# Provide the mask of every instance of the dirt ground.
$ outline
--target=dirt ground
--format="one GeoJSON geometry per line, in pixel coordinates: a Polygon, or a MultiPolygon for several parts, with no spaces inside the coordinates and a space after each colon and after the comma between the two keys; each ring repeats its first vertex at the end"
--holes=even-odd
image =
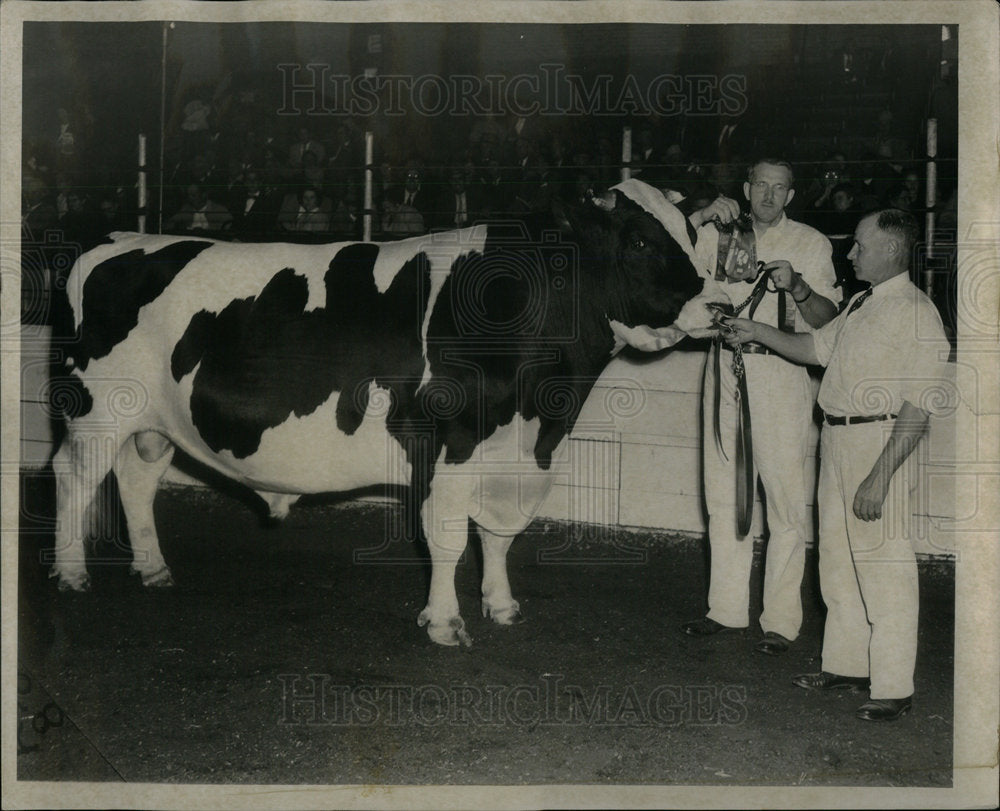
{"type": "Polygon", "coordinates": [[[178,584],[171,590],[146,590],[128,573],[127,551],[113,541],[100,543],[90,567],[94,587],[89,594],[59,594],[40,561],[51,542],[52,486],[43,475],[23,478],[19,626],[19,775],[22,779],[198,783],[551,784],[555,783],[713,785],[951,786],[952,776],[954,569],[942,563],[921,565],[921,627],[914,710],[895,724],[871,724],[854,719],[864,694],[813,694],[791,685],[792,675],[819,669],[822,617],[811,554],[804,587],[805,624],[791,652],[774,659],[753,652],[759,629],[699,640],[680,634],[678,625],[703,613],[707,578],[704,542],[657,532],[616,531],[538,521],[514,544],[509,575],[527,621],[498,628],[479,614],[477,554],[472,544],[456,576],[459,601],[474,644],[470,649],[438,648],[414,622],[427,597],[428,570],[413,543],[384,541],[400,509],[386,504],[305,500],[277,527],[241,495],[186,487],[161,490],[155,506],[163,549],[178,584]]]}

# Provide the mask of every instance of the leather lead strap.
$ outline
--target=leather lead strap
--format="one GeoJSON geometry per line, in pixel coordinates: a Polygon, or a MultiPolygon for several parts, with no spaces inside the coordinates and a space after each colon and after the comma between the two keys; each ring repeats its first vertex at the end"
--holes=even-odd
{"type": "Polygon", "coordinates": [[[715,336],[712,349],[713,355],[712,365],[714,377],[713,408],[713,424],[716,446],[724,459],[728,462],[729,458],[725,451],[721,436],[721,349],[722,341],[721,336],[715,336]]]}
{"type": "MultiPolygon", "coordinates": [[[[735,463],[737,524],[738,536],[742,541],[749,532],[752,523],[754,504],[754,490],[756,475],[753,462],[752,425],[746,379],[746,374],[741,352],[734,348],[733,369],[737,384],[736,395],[737,401],[736,458],[735,463]]],[[[766,291],[768,276],[763,274],[748,298],[734,309],[737,314],[749,306],[747,317],[752,318],[766,291]]],[[[716,358],[715,416],[714,421],[717,445],[722,449],[720,417],[721,403],[721,382],[719,377],[721,362],[716,358]]],[[[779,324],[784,324],[783,297],[779,297],[779,324]]],[[[728,461],[726,454],[722,451],[723,457],[728,461]]]]}
{"type": "Polygon", "coordinates": [[[737,389],[737,397],[739,401],[736,450],[736,500],[738,537],[742,540],[749,533],[752,522],[754,505],[754,488],[756,476],[753,461],[751,416],[745,374],[739,377],[737,389]]]}

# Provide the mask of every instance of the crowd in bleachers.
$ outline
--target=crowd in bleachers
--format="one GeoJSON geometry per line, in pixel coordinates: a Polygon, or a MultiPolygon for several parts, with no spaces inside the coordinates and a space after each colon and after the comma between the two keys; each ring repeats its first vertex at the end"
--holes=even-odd
{"type": "MultiPolygon", "coordinates": [[[[553,198],[582,202],[590,191],[612,185],[621,178],[623,126],[631,124],[631,174],[659,187],[680,192],[692,210],[723,194],[743,201],[744,162],[755,156],[770,155],[790,160],[796,168],[796,194],[787,212],[834,238],[835,256],[842,270],[855,223],[863,213],[885,206],[922,210],[925,204],[918,132],[898,132],[890,105],[857,126],[869,136],[852,141],[854,151],[837,148],[832,137],[826,157],[800,154],[794,128],[776,131],[773,120],[753,110],[740,116],[678,116],[635,120],[498,114],[432,122],[448,132],[432,139],[411,138],[405,118],[360,121],[346,116],[288,117],[269,111],[252,86],[193,95],[171,117],[166,136],[162,216],[155,168],[150,161],[147,232],[200,233],[245,241],[331,241],[361,238],[364,210],[365,128],[374,128],[372,238],[386,240],[463,226],[482,220],[514,217],[547,208],[553,198]],[[416,143],[437,145],[420,151],[416,143]]],[[[58,130],[24,143],[23,221],[25,239],[40,244],[46,232],[56,228],[68,244],[86,247],[110,231],[137,229],[135,161],[95,174],[87,154],[95,126],[61,109],[58,130]]],[[[939,208],[945,227],[952,199],[939,208]]]]}
{"type": "MultiPolygon", "coordinates": [[[[168,136],[162,222],[164,231],[223,231],[238,239],[276,239],[299,232],[354,239],[361,235],[364,171],[363,124],[347,117],[287,119],[256,109],[253,91],[242,91],[226,109],[195,97],[182,108],[179,125],[168,136]]],[[[584,128],[577,119],[493,115],[464,123],[468,135],[462,146],[426,155],[406,148],[404,121],[375,145],[373,235],[388,239],[469,224],[481,219],[514,216],[547,207],[552,198],[582,199],[588,190],[613,184],[620,178],[622,121],[588,121],[584,128]]],[[[793,145],[771,142],[765,130],[757,134],[749,117],[727,119],[712,116],[639,121],[633,125],[631,173],[659,187],[680,191],[694,204],[723,193],[741,199],[742,163],[754,155],[779,152],[796,164],[798,198],[791,207],[792,214],[831,235],[850,233],[859,214],[882,206],[923,207],[923,164],[911,161],[917,152],[915,132],[908,140],[892,130],[892,112],[887,108],[880,114],[877,129],[864,150],[855,155],[832,149],[823,161],[797,163],[793,145]]],[[[133,228],[135,168],[124,166],[115,178],[82,179],[87,142],[76,135],[69,115],[61,109],[59,133],[26,144],[24,223],[34,233],[58,226],[72,241],[112,228],[133,228]]]]}

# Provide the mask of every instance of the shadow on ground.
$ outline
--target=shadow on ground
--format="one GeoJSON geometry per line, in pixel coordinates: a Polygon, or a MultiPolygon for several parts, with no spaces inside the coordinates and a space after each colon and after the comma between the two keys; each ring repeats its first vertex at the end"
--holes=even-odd
{"type": "Polygon", "coordinates": [[[869,724],[853,718],[862,694],[813,695],[791,685],[793,674],[819,668],[822,615],[813,573],[804,583],[805,625],[792,651],[777,659],[753,652],[758,633],[748,631],[700,641],[679,634],[679,623],[703,614],[707,575],[703,543],[658,532],[632,532],[537,522],[511,548],[511,585],[528,621],[500,628],[479,615],[477,558],[471,547],[457,574],[458,600],[475,645],[470,649],[440,649],[415,625],[429,582],[422,554],[410,543],[394,540],[400,510],[392,505],[314,502],[300,503],[280,526],[266,526],[260,515],[234,496],[191,487],[162,490],[155,505],[163,549],[178,584],[173,590],[144,590],[128,572],[128,550],[112,539],[99,545],[90,567],[94,590],[83,595],[59,593],[40,561],[51,541],[52,483],[38,476],[23,478],[19,620],[19,778],[27,780],[107,780],[204,783],[423,784],[619,783],[717,785],[949,786],[952,779],[954,571],[948,564],[921,565],[922,613],[914,711],[896,724],[869,724]]]}

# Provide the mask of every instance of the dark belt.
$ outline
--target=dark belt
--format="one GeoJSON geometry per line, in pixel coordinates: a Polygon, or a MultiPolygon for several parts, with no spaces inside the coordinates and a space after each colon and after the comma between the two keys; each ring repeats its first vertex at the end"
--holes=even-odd
{"type": "MultiPolygon", "coordinates": [[[[742,345],[742,352],[745,354],[754,354],[771,355],[778,354],[769,348],[757,342],[752,341],[742,345]]],[[[729,352],[733,352],[733,348],[723,343],[723,348],[729,352]]]]}
{"type": "Polygon", "coordinates": [[[898,414],[885,414],[865,416],[834,416],[823,412],[823,418],[826,424],[833,426],[841,426],[855,424],[876,422],[896,419],[898,414]]]}

